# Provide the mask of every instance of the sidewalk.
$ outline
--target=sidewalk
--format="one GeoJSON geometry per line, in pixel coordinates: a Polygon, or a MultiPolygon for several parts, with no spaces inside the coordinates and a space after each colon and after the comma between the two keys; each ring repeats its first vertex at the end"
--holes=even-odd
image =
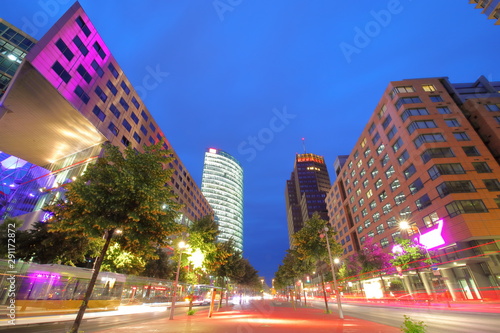
{"type": "Polygon", "coordinates": [[[298,307],[294,309],[290,303],[264,300],[257,300],[249,303],[227,307],[223,307],[209,318],[207,309],[200,310],[191,316],[183,315],[176,315],[174,320],[160,319],[144,323],[117,327],[108,330],[94,331],[100,333],[145,333],[154,332],[177,333],[299,333],[305,332],[326,333],[338,332],[361,333],[400,333],[401,329],[347,316],[342,320],[335,314],[325,314],[323,310],[305,307],[298,307]]]}

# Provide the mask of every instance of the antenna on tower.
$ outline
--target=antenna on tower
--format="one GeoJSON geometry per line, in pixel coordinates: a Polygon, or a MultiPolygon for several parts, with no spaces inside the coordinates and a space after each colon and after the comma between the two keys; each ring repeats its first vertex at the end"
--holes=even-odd
{"type": "Polygon", "coordinates": [[[304,155],[306,152],[305,138],[302,138],[302,143],[304,151],[304,155]]]}

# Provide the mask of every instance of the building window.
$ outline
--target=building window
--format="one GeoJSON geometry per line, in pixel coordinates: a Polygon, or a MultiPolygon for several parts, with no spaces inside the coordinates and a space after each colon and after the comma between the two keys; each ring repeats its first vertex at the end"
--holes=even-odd
{"type": "Polygon", "coordinates": [[[86,56],[88,53],[89,52],[87,48],[82,41],[78,36],[75,36],[73,40],[74,43],[83,55],[84,56],[86,56]]]}
{"type": "Polygon", "coordinates": [[[418,210],[421,210],[431,205],[432,203],[428,195],[426,194],[424,194],[424,195],[415,201],[415,203],[417,207],[418,210]]]}
{"type": "Polygon", "coordinates": [[[378,179],[375,184],[376,189],[380,189],[378,188],[382,187],[383,183],[381,179],[378,179]]]}
{"type": "Polygon", "coordinates": [[[393,233],[392,232],[391,236],[394,242],[395,241],[398,239],[401,238],[401,232],[399,231],[397,231],[393,233]]]}
{"type": "Polygon", "coordinates": [[[388,127],[392,120],[392,119],[389,114],[384,121],[383,120],[382,126],[384,130],[388,127]]]}
{"type": "Polygon", "coordinates": [[[415,92],[414,88],[411,86],[401,86],[393,88],[389,95],[390,95],[391,99],[393,99],[396,94],[401,93],[410,93],[415,92]]]}
{"type": "Polygon", "coordinates": [[[128,95],[130,94],[130,90],[127,84],[126,84],[123,80],[120,85],[126,94],[128,95]]]}
{"type": "Polygon", "coordinates": [[[372,123],[368,131],[371,136],[372,133],[375,129],[375,125],[376,124],[372,123]]]}
{"type": "Polygon", "coordinates": [[[391,204],[389,203],[388,203],[382,207],[382,210],[384,214],[389,214],[392,210],[391,204]]]}
{"type": "Polygon", "coordinates": [[[359,174],[360,178],[363,178],[365,176],[366,172],[367,171],[363,168],[364,169],[361,169],[359,174]]]}
{"type": "Polygon", "coordinates": [[[427,109],[425,108],[408,108],[410,109],[406,109],[401,115],[401,118],[404,123],[408,117],[412,116],[429,115],[429,113],[427,109]]]}
{"type": "Polygon", "coordinates": [[[397,130],[395,126],[392,126],[388,133],[387,132],[387,137],[390,142],[397,132],[397,130]]]}
{"type": "Polygon", "coordinates": [[[86,24],[80,16],[78,16],[75,21],[77,21],[76,22],[86,36],[88,37],[90,34],[91,33],[90,30],[86,24]]]}
{"type": "Polygon", "coordinates": [[[148,133],[146,128],[145,128],[142,124],[140,129],[141,131],[144,135],[145,137],[147,134],[148,133]]]}
{"type": "Polygon", "coordinates": [[[77,96],[86,104],[89,102],[90,98],[80,86],[78,85],[75,89],[74,91],[77,96]]]}
{"type": "Polygon", "coordinates": [[[395,106],[399,111],[400,107],[404,104],[407,104],[422,103],[421,99],[418,97],[404,97],[402,98],[401,98],[396,102],[395,106]]]}
{"type": "Polygon", "coordinates": [[[95,92],[98,97],[104,102],[106,102],[107,98],[107,96],[102,89],[98,86],[95,88],[95,92]]]}
{"type": "Polygon", "coordinates": [[[496,122],[496,123],[500,125],[500,116],[495,116],[493,117],[496,122]]]}
{"type": "Polygon", "coordinates": [[[472,165],[477,173],[491,173],[492,171],[488,164],[485,162],[472,162],[472,165]]]}
{"type": "Polygon", "coordinates": [[[123,119],[122,124],[125,129],[129,132],[130,132],[132,127],[130,123],[125,119],[123,119]]]}
{"type": "Polygon", "coordinates": [[[94,114],[98,117],[101,122],[105,120],[105,116],[106,117],[104,113],[98,106],[94,106],[93,111],[94,114]]]}
{"type": "Polygon", "coordinates": [[[380,220],[381,216],[382,215],[378,212],[377,212],[375,213],[374,213],[372,217],[374,222],[376,222],[380,220]]]}
{"type": "Polygon", "coordinates": [[[359,160],[357,163],[357,167],[360,168],[362,166],[363,162],[363,160],[359,160]]]}
{"type": "Polygon", "coordinates": [[[98,63],[94,60],[93,60],[91,64],[91,65],[94,69],[100,78],[101,77],[102,77],[104,73],[104,72],[98,63]]]}
{"type": "Polygon", "coordinates": [[[446,142],[446,141],[443,135],[439,133],[432,133],[428,134],[422,134],[416,137],[413,141],[417,149],[418,148],[423,144],[425,143],[442,142],[446,142]]]}
{"type": "Polygon", "coordinates": [[[475,146],[466,146],[462,147],[463,150],[467,156],[481,156],[479,152],[476,148],[475,146]]]}
{"type": "Polygon", "coordinates": [[[468,213],[483,213],[488,211],[486,207],[481,199],[475,200],[457,200],[450,203],[445,206],[447,210],[450,217],[453,217],[461,214],[468,213]]]}
{"type": "Polygon", "coordinates": [[[113,104],[111,104],[110,107],[110,109],[113,114],[117,119],[119,118],[121,114],[117,107],[113,104]]]}
{"type": "Polygon", "coordinates": [[[486,109],[491,112],[496,112],[500,111],[500,104],[485,104],[486,109]]]}
{"type": "Polygon", "coordinates": [[[405,179],[409,179],[410,177],[416,173],[416,168],[412,163],[410,166],[403,171],[405,178],[405,179]]]}
{"type": "Polygon", "coordinates": [[[482,180],[488,191],[500,191],[500,182],[496,179],[484,179],[482,180]]]}
{"type": "Polygon", "coordinates": [[[375,145],[378,141],[380,138],[380,137],[379,133],[376,133],[374,137],[373,136],[372,141],[373,145],[375,145]]]}
{"type": "Polygon", "coordinates": [[[381,119],[385,113],[387,109],[387,106],[385,105],[383,105],[379,111],[378,114],[379,119],[381,119]]]}
{"type": "Polygon", "coordinates": [[[438,128],[433,120],[424,120],[422,121],[415,121],[411,123],[410,124],[407,128],[409,134],[412,134],[416,129],[429,128],[438,128]]]}
{"type": "Polygon", "coordinates": [[[406,201],[406,197],[402,191],[401,193],[400,193],[394,197],[394,200],[396,205],[400,205],[406,201]]]}
{"type": "Polygon", "coordinates": [[[66,83],[70,82],[71,76],[57,60],[53,65],[52,68],[57,75],[66,83]]]}
{"type": "Polygon", "coordinates": [[[141,142],[141,139],[139,135],[135,132],[134,131],[133,137],[136,142],[139,143],[141,142]]]}
{"type": "Polygon", "coordinates": [[[440,197],[442,198],[446,196],[451,193],[465,193],[476,192],[476,190],[471,181],[467,180],[463,180],[465,181],[446,181],[437,186],[436,189],[440,197]]]}
{"type": "Polygon", "coordinates": [[[448,127],[459,127],[460,125],[461,124],[457,121],[459,120],[453,119],[445,119],[445,123],[446,123],[448,127]]]}
{"type": "Polygon", "coordinates": [[[426,92],[434,92],[436,90],[434,86],[430,84],[424,84],[426,85],[422,85],[423,90],[426,92]]]}
{"type": "Polygon", "coordinates": [[[70,61],[73,59],[74,55],[73,53],[64,42],[62,39],[58,39],[58,40],[55,44],[68,61],[70,61]]]}
{"type": "Polygon", "coordinates": [[[376,227],[377,234],[382,234],[384,232],[384,228],[383,224],[381,224],[376,227]]]}
{"type": "Polygon", "coordinates": [[[400,180],[396,179],[390,184],[391,190],[392,191],[394,191],[401,186],[400,180]]]}
{"type": "Polygon", "coordinates": [[[126,103],[126,101],[122,98],[121,97],[119,102],[122,107],[127,111],[128,111],[129,107],[128,103],[126,103]]]}
{"type": "Polygon", "coordinates": [[[106,54],[98,42],[96,41],[93,45],[94,48],[97,52],[101,59],[104,59],[106,56],[106,54]]]}
{"type": "Polygon", "coordinates": [[[377,149],[376,151],[377,155],[380,155],[383,151],[385,149],[385,145],[384,144],[380,144],[377,149]]]}
{"type": "Polygon", "coordinates": [[[156,128],[153,123],[150,123],[149,126],[152,132],[155,132],[156,130],[156,128]]]}
{"type": "Polygon", "coordinates": [[[359,235],[363,230],[363,226],[361,225],[357,227],[357,231],[359,235]]]}
{"type": "Polygon", "coordinates": [[[409,154],[406,149],[398,158],[398,161],[400,165],[403,165],[409,158],[409,154]]]}
{"type": "Polygon", "coordinates": [[[367,141],[367,140],[368,139],[364,138],[363,139],[360,144],[363,149],[366,145],[367,141]]]}
{"type": "Polygon", "coordinates": [[[429,96],[432,102],[443,102],[443,100],[441,96],[437,95],[432,95],[434,96],[429,96]]]}
{"type": "Polygon", "coordinates": [[[368,198],[372,197],[373,193],[374,192],[370,189],[371,190],[368,190],[366,194],[367,198],[368,198]]]}
{"type": "Polygon", "coordinates": [[[443,107],[437,107],[437,110],[439,114],[451,114],[451,112],[449,108],[445,106],[443,107]]]}
{"type": "Polygon", "coordinates": [[[375,162],[373,157],[369,159],[367,163],[368,167],[371,167],[374,163],[375,162]]]}
{"type": "Polygon", "coordinates": [[[398,227],[398,224],[395,217],[390,217],[387,221],[388,228],[391,228],[398,227]]]}
{"type": "Polygon", "coordinates": [[[373,171],[372,169],[371,176],[373,178],[375,178],[376,177],[378,173],[378,169],[374,169],[373,171]]]}
{"type": "Polygon", "coordinates": [[[363,187],[366,188],[369,184],[369,183],[368,179],[367,179],[363,181],[363,187]]]}
{"type": "Polygon", "coordinates": [[[444,158],[453,157],[455,156],[451,148],[431,148],[424,151],[421,155],[421,157],[424,163],[427,163],[430,159],[437,158],[444,158]]]}
{"type": "Polygon", "coordinates": [[[366,217],[368,215],[368,211],[365,207],[365,209],[363,209],[361,213],[362,217],[366,217]]]}
{"type": "Polygon", "coordinates": [[[122,136],[121,143],[125,146],[127,147],[130,146],[130,141],[124,136],[122,136]]]}
{"type": "Polygon", "coordinates": [[[153,138],[154,137],[149,136],[149,138],[148,139],[151,144],[154,144],[155,142],[153,138]]]}
{"type": "Polygon", "coordinates": [[[456,140],[459,141],[470,141],[470,138],[466,132],[454,132],[453,134],[456,140]]]}
{"type": "Polygon", "coordinates": [[[108,68],[112,74],[115,78],[115,79],[118,78],[119,74],[115,67],[112,63],[109,63],[108,66],[108,68]]]}
{"type": "Polygon", "coordinates": [[[387,198],[387,194],[386,191],[382,191],[379,195],[379,201],[381,202],[387,198]]]}
{"type": "Polygon", "coordinates": [[[369,219],[365,221],[364,224],[365,228],[367,228],[371,225],[371,221],[369,219]]]}
{"type": "Polygon", "coordinates": [[[382,167],[383,167],[388,163],[390,159],[387,153],[386,153],[382,159],[381,162],[382,167]]]}
{"type": "Polygon", "coordinates": [[[116,136],[118,135],[119,131],[117,127],[112,123],[114,122],[110,122],[110,125],[109,123],[108,128],[111,132],[112,133],[116,136]]]}
{"type": "Polygon", "coordinates": [[[369,205],[370,209],[372,210],[376,208],[377,204],[375,200],[374,200],[370,202],[369,205]]]}
{"type": "Polygon", "coordinates": [[[424,186],[420,178],[417,178],[414,182],[409,185],[409,188],[410,192],[412,195],[416,193],[421,189],[424,187],[424,186]]]}
{"type": "Polygon", "coordinates": [[[137,125],[139,121],[139,119],[135,113],[133,112],[132,111],[131,116],[132,119],[137,125]]]}
{"type": "Polygon", "coordinates": [[[447,164],[437,164],[428,169],[428,173],[431,179],[433,180],[442,175],[457,174],[465,174],[465,171],[460,163],[449,163],[447,164]]]}
{"type": "Polygon", "coordinates": [[[92,77],[85,68],[81,65],[79,65],[77,69],[77,71],[87,83],[90,83],[92,79],[92,77]]]}
{"type": "Polygon", "coordinates": [[[393,166],[390,166],[385,172],[386,178],[388,179],[392,177],[392,176],[395,172],[395,170],[393,166]]]}
{"type": "Polygon", "coordinates": [[[367,158],[371,151],[370,147],[369,147],[364,151],[364,155],[366,159],[367,158]]]}
{"type": "Polygon", "coordinates": [[[141,108],[140,107],[140,104],[139,103],[135,97],[132,97],[131,101],[132,103],[136,108],[137,109],[141,108]]]}
{"type": "Polygon", "coordinates": [[[109,79],[106,84],[106,85],[109,89],[112,94],[116,96],[117,92],[118,92],[117,89],[109,79]]]}
{"type": "Polygon", "coordinates": [[[423,216],[423,221],[426,227],[429,228],[437,224],[437,221],[439,221],[439,217],[436,212],[434,212],[430,214],[424,217],[423,216]]]}

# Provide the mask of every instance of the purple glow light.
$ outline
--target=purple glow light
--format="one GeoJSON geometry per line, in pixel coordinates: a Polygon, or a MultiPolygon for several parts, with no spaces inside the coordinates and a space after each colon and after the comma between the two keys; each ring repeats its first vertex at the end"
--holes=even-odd
{"type": "Polygon", "coordinates": [[[403,253],[403,249],[401,245],[397,244],[398,245],[394,245],[392,249],[392,252],[395,253],[403,253]]]}
{"type": "Polygon", "coordinates": [[[428,249],[431,249],[441,245],[445,244],[445,241],[441,234],[443,227],[443,221],[442,219],[437,221],[437,223],[438,227],[435,229],[423,234],[422,233],[418,239],[418,242],[428,249]]]}

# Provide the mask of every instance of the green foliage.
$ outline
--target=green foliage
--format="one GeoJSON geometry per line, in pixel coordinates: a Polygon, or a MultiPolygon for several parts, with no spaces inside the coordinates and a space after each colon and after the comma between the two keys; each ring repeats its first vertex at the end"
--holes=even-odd
{"type": "Polygon", "coordinates": [[[144,271],[145,266],[145,262],[142,258],[135,255],[129,252],[122,250],[119,244],[115,242],[116,243],[111,244],[103,261],[102,266],[102,270],[106,271],[133,275],[137,275],[144,271]]]}
{"type": "Polygon", "coordinates": [[[22,231],[17,231],[16,238],[17,247],[16,252],[16,258],[28,261],[33,261],[41,264],[58,263],[66,265],[86,267],[90,259],[96,257],[103,244],[102,238],[96,239],[90,239],[78,234],[65,231],[54,231],[51,223],[36,222],[30,230],[22,231]]]}
{"type": "Polygon", "coordinates": [[[176,203],[173,192],[167,184],[170,180],[172,169],[163,168],[173,159],[160,143],[144,147],[144,153],[139,153],[131,148],[126,148],[123,155],[117,147],[104,143],[104,155],[93,165],[89,165],[84,174],[75,181],[67,185],[66,200],[51,204],[45,209],[54,213],[54,230],[82,235],[88,238],[101,238],[107,231],[122,230],[121,236],[115,239],[123,250],[140,256],[146,259],[154,256],[156,245],[165,243],[168,236],[181,232],[182,228],[175,220],[181,205],[176,203]]]}
{"type": "Polygon", "coordinates": [[[208,271],[216,269],[224,259],[226,253],[224,248],[217,246],[216,239],[219,233],[218,226],[212,216],[207,215],[191,224],[188,230],[189,236],[190,256],[188,259],[192,265],[191,277],[188,279],[193,283],[198,283],[198,278],[208,271]],[[201,267],[195,267],[200,258],[195,259],[195,255],[199,257],[201,254],[202,258],[201,267]],[[224,253],[216,253],[220,250],[224,251],[224,253]]]}
{"type": "Polygon", "coordinates": [[[389,291],[390,290],[392,292],[396,291],[400,291],[404,290],[404,286],[402,281],[399,279],[394,279],[390,281],[389,291]]]}
{"type": "Polygon", "coordinates": [[[402,332],[409,333],[425,333],[426,331],[426,326],[423,321],[416,321],[412,319],[408,316],[404,315],[404,319],[405,319],[402,326],[400,327],[402,332]]]}
{"type": "Polygon", "coordinates": [[[421,245],[412,240],[406,239],[397,239],[396,243],[401,246],[403,252],[395,252],[390,254],[394,258],[390,259],[390,263],[395,266],[400,266],[404,270],[411,268],[415,268],[417,269],[427,264],[428,265],[434,262],[432,259],[427,259],[427,253],[425,248],[421,245]]]}
{"type": "Polygon", "coordinates": [[[149,259],[146,263],[144,271],[139,275],[150,277],[162,279],[173,279],[176,271],[176,267],[175,263],[171,261],[169,257],[163,248],[159,247],[155,251],[155,257],[149,259]]]}
{"type": "Polygon", "coordinates": [[[293,284],[295,280],[304,274],[308,273],[313,270],[313,262],[310,260],[301,260],[296,250],[287,250],[287,254],[283,260],[283,264],[279,266],[277,271],[275,274],[275,279],[274,284],[277,289],[283,289],[293,284]]]}
{"type": "Polygon", "coordinates": [[[195,314],[196,312],[196,310],[192,309],[191,309],[187,311],[187,315],[190,316],[195,314]]]}

